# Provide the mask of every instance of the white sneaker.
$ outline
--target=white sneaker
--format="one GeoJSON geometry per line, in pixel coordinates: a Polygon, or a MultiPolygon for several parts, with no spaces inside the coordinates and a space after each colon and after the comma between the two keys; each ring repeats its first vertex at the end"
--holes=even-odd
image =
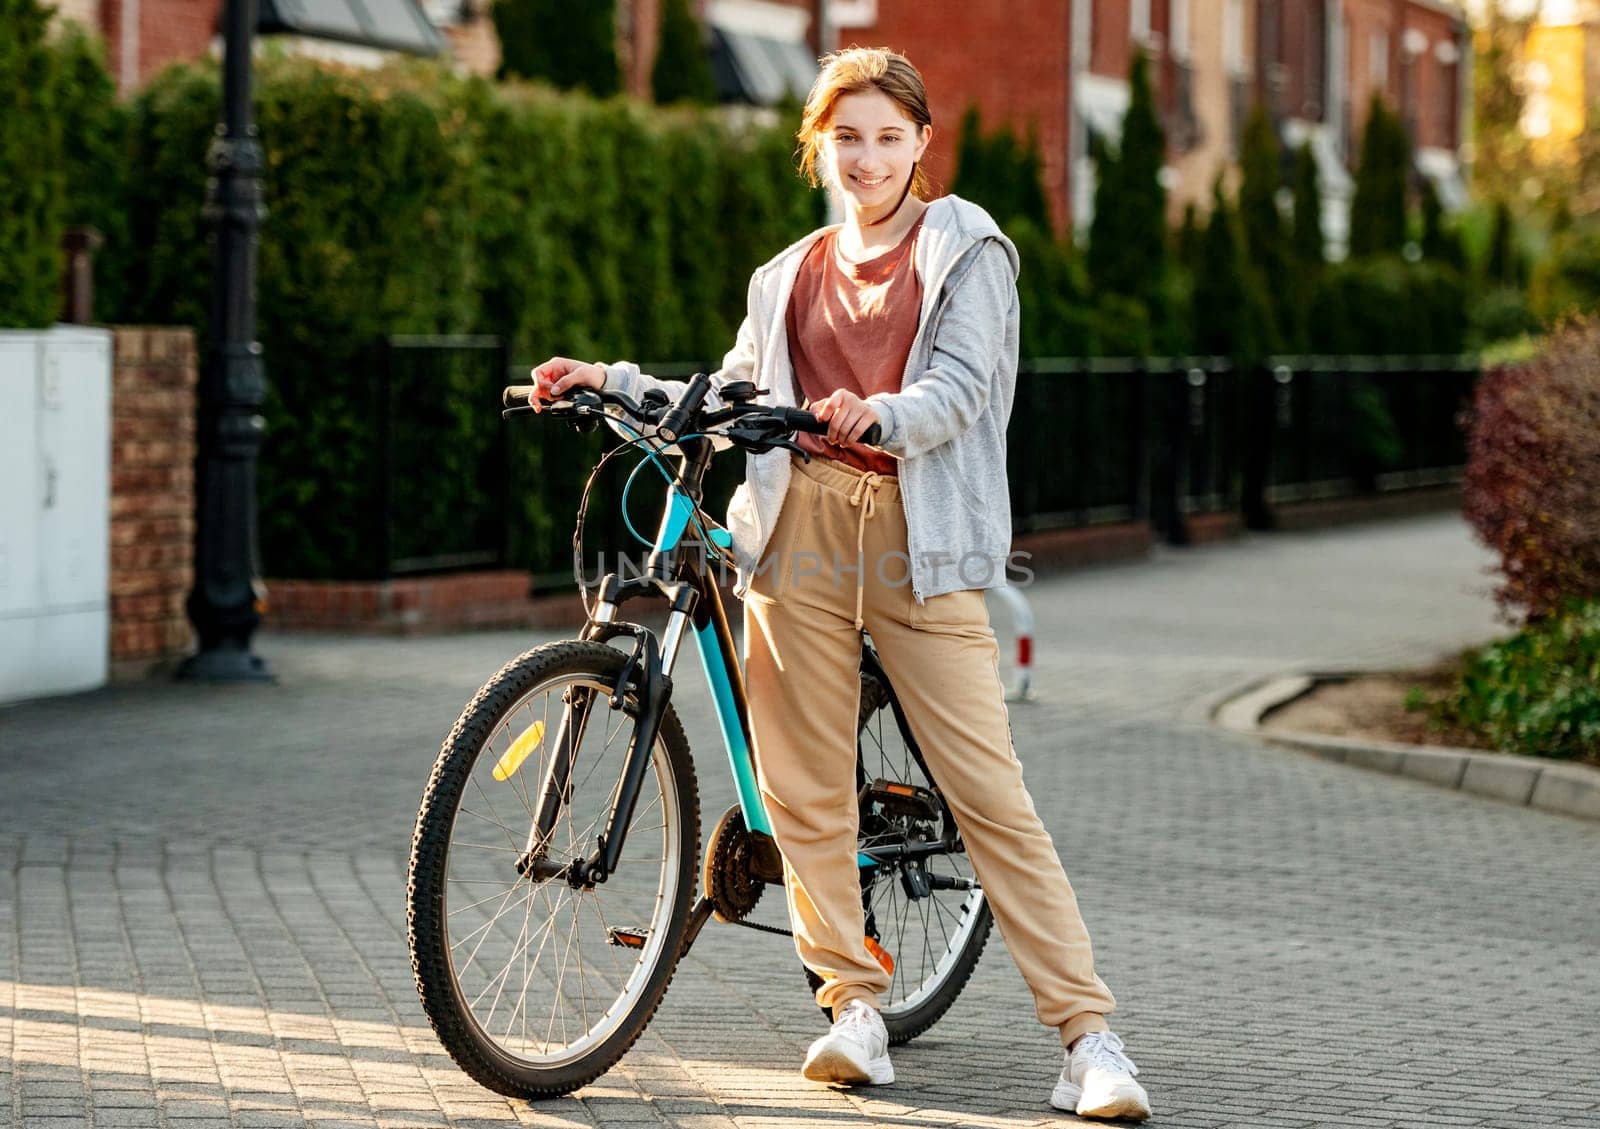
{"type": "Polygon", "coordinates": [[[861,1000],[852,1000],[841,1012],[828,1033],[815,1041],[809,1048],[802,1070],[804,1078],[817,1082],[848,1085],[880,1085],[894,1082],[894,1071],[888,1055],[888,1038],[886,1029],[878,1010],[861,1000]]]}
{"type": "Polygon", "coordinates": [[[1146,1091],[1133,1079],[1139,1070],[1123,1052],[1124,1042],[1111,1031],[1090,1033],[1080,1038],[1066,1057],[1066,1064],[1050,1098],[1053,1107],[1085,1117],[1142,1120],[1149,1117],[1151,1112],[1146,1091]]]}

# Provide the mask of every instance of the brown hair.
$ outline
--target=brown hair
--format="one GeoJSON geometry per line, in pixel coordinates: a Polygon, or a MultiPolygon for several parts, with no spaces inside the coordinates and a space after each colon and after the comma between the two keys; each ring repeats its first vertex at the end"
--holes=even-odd
{"type": "MultiPolygon", "coordinates": [[[[824,134],[831,119],[834,105],[840,96],[875,89],[887,95],[919,129],[932,124],[925,87],[920,72],[903,56],[883,48],[852,47],[823,57],[821,70],[806,100],[801,125],[797,133],[800,170],[814,187],[822,183],[816,168],[824,134]]],[[[914,169],[909,190],[922,199],[928,199],[933,193],[932,183],[918,162],[914,169]]]]}

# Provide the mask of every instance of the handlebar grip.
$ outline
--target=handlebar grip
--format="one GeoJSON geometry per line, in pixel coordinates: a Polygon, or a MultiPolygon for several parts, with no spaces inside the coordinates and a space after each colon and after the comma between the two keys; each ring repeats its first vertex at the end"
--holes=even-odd
{"type": "MultiPolygon", "coordinates": [[[[774,414],[780,413],[785,422],[795,430],[817,434],[827,434],[829,424],[816,418],[814,414],[803,409],[775,409],[774,414]]],[[[881,425],[875,422],[866,429],[856,442],[875,447],[881,439],[881,425]]]]}
{"type": "Polygon", "coordinates": [[[530,405],[536,391],[536,385],[512,385],[504,388],[502,396],[502,403],[504,408],[512,408],[530,405]]]}

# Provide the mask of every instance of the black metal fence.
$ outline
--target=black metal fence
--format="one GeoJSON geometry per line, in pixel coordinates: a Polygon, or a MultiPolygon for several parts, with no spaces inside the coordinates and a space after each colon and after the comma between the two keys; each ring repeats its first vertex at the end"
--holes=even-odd
{"type": "MultiPolygon", "coordinates": [[[[1188,541],[1188,517],[1203,513],[1238,513],[1251,528],[1271,528],[1277,508],[1303,500],[1352,497],[1457,481],[1466,457],[1459,419],[1478,372],[1474,359],[1453,357],[1281,357],[1258,369],[1238,371],[1221,358],[1045,359],[1022,364],[1009,431],[1008,469],[1018,533],[1144,520],[1172,544],[1188,541]]],[[[525,418],[508,427],[498,416],[498,391],[503,383],[526,381],[530,364],[508,365],[503,342],[494,337],[389,337],[379,343],[378,384],[382,405],[375,505],[378,529],[370,573],[381,576],[503,565],[532,569],[537,587],[570,582],[572,523],[582,485],[598,457],[618,441],[604,428],[587,434],[525,418]]],[[[597,483],[587,519],[586,556],[635,548],[619,504],[625,471],[597,483]]],[[[708,505],[718,513],[743,473],[742,459],[723,458],[708,479],[708,505]]],[[[628,500],[639,525],[659,513],[661,476],[645,472],[628,500]]],[[[678,363],[645,366],[662,377],[683,378],[705,365],[678,363]]]]}

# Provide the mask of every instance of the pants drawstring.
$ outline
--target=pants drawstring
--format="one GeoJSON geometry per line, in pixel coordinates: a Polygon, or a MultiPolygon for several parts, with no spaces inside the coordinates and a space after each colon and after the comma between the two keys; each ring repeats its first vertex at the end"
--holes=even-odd
{"type": "Polygon", "coordinates": [[[876,489],[884,477],[876,472],[866,472],[857,482],[850,496],[850,504],[861,509],[857,524],[857,580],[855,629],[859,631],[864,627],[863,612],[864,590],[864,533],[866,521],[876,513],[876,489]]]}

